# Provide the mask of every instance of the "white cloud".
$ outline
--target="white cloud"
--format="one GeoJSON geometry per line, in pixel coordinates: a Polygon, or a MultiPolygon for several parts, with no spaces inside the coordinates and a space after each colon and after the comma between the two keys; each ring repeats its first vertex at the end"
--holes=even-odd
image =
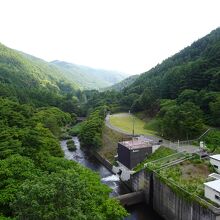
{"type": "Polygon", "coordinates": [[[0,0],[1,11],[0,16],[0,42],[10,47],[23,51],[50,61],[56,59],[97,67],[122,71],[127,72],[131,74],[143,72],[190,44],[219,26],[220,18],[219,10],[220,6],[220,0],[129,0],[18,0],[0,0]]]}

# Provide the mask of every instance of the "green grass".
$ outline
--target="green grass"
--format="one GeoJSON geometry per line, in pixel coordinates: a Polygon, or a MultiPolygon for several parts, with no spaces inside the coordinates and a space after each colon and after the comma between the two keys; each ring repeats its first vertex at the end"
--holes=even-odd
{"type": "MultiPolygon", "coordinates": [[[[156,131],[152,129],[154,128],[151,126],[148,127],[146,122],[131,114],[127,114],[126,113],[122,114],[118,114],[112,115],[110,117],[110,124],[126,132],[131,133],[133,132],[133,119],[134,121],[134,133],[137,134],[156,135],[156,131]]],[[[147,122],[150,123],[151,123],[151,121],[147,122]]]]}
{"type": "Polygon", "coordinates": [[[79,134],[81,130],[82,124],[83,122],[79,123],[78,123],[71,128],[69,132],[70,135],[75,136],[79,135],[79,134]]]}
{"type": "Polygon", "coordinates": [[[135,171],[138,171],[142,169],[143,167],[144,169],[144,164],[147,163],[148,163],[152,161],[159,160],[157,159],[163,158],[176,153],[176,151],[169,148],[168,148],[161,146],[161,147],[156,150],[156,151],[143,161],[134,168],[135,171]]]}

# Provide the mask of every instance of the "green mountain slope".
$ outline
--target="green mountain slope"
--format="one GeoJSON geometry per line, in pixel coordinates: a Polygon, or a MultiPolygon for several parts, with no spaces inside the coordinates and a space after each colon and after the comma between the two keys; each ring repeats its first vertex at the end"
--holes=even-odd
{"type": "Polygon", "coordinates": [[[137,78],[138,80],[139,75],[133,75],[125,79],[120,82],[113,85],[109,87],[102,89],[104,91],[110,90],[121,91],[125,88],[129,86],[133,83],[134,83],[137,78]]]}
{"type": "Polygon", "coordinates": [[[127,108],[131,108],[133,112],[143,111],[150,116],[157,116],[159,120],[158,127],[161,134],[168,137],[188,139],[194,137],[200,133],[205,129],[203,123],[214,126],[220,126],[220,27],[206,36],[193,43],[192,45],[184,49],[147,72],[142,74],[134,83],[124,89],[121,95],[123,103],[133,103],[127,108]]]}
{"type": "Polygon", "coordinates": [[[99,69],[95,69],[90,67],[69,63],[62,61],[55,60],[55,61],[50,62],[54,65],[59,68],[59,70],[63,72],[66,78],[67,78],[71,81],[75,81],[79,86],[80,88],[85,89],[98,89],[110,86],[122,80],[126,77],[124,74],[115,71],[111,71],[99,69]]]}
{"type": "Polygon", "coordinates": [[[220,27],[206,36],[200,39],[181,51],[150,70],[142,74],[130,85],[118,92],[113,90],[100,93],[94,93],[87,94],[88,100],[87,108],[96,107],[100,105],[107,105],[111,112],[124,111],[130,110],[132,113],[141,112],[140,116],[147,120],[146,128],[151,128],[161,136],[165,137],[172,140],[186,140],[198,137],[211,126],[220,127],[220,27]],[[150,123],[149,118],[155,118],[150,123]]]}
{"type": "Polygon", "coordinates": [[[219,28],[212,32],[208,35],[195,42],[190,46],[186,48],[181,51],[150,70],[150,71],[143,73],[133,84],[126,88],[126,92],[133,92],[137,93],[141,95],[146,88],[150,88],[154,92],[157,97],[166,98],[175,98],[185,89],[193,89],[197,90],[206,89],[214,91],[219,91],[220,87],[219,85],[220,63],[220,28],[219,28]]]}
{"type": "Polygon", "coordinates": [[[55,106],[60,107],[64,110],[66,110],[63,104],[69,102],[70,106],[73,104],[72,97],[77,95],[79,93],[77,84],[73,82],[68,82],[63,73],[54,66],[42,60],[15,50],[8,48],[0,43],[0,96],[4,97],[8,97],[12,99],[17,100],[22,103],[30,103],[36,106],[55,106]]]}

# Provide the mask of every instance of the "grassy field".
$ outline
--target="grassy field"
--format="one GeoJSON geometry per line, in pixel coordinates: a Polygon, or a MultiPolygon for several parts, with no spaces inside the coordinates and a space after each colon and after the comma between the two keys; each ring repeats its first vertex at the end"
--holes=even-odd
{"type": "MultiPolygon", "coordinates": [[[[123,113],[119,114],[111,115],[110,118],[110,124],[113,126],[117,127],[122,130],[124,131],[132,134],[133,126],[133,120],[134,122],[134,133],[137,134],[156,135],[156,131],[152,129],[154,127],[152,126],[147,126],[148,123],[131,114],[123,113]]],[[[150,123],[148,124],[152,124],[152,120],[148,122],[150,123]]]]}

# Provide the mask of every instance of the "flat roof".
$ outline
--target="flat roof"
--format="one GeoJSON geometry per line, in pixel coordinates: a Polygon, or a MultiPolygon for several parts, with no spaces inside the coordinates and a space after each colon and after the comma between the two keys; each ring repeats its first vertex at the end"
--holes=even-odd
{"type": "Polygon", "coordinates": [[[220,174],[214,173],[209,174],[208,176],[216,179],[220,179],[220,174]]]}
{"type": "Polygon", "coordinates": [[[217,155],[214,155],[208,156],[213,159],[218,160],[220,161],[220,154],[215,154],[217,155]]]}
{"type": "Polygon", "coordinates": [[[220,179],[219,179],[217,180],[216,180],[204,183],[204,185],[208,186],[209,187],[218,192],[220,192],[220,179]]]}
{"type": "Polygon", "coordinates": [[[119,142],[120,144],[126,147],[127,147],[127,148],[132,150],[133,149],[139,149],[143,148],[152,147],[152,144],[148,141],[146,141],[134,139],[134,140],[119,142]]]}

